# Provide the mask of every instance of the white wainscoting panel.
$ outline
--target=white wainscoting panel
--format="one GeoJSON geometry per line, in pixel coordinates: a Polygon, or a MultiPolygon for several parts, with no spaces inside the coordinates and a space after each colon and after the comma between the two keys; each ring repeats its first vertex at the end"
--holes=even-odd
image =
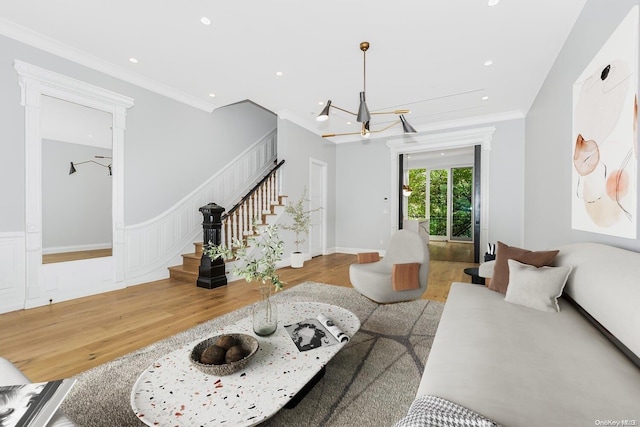
{"type": "MultiPolygon", "coordinates": [[[[102,257],[91,259],[56,263],[44,264],[41,271],[45,296],[44,299],[54,303],[120,289],[121,285],[114,281],[114,257],[102,257]]],[[[28,300],[25,308],[30,308],[42,305],[28,300]]]]}
{"type": "Polygon", "coordinates": [[[125,242],[126,261],[125,268],[127,285],[133,285],[169,277],[168,267],[181,264],[181,254],[193,252],[193,242],[202,241],[202,215],[199,208],[212,202],[216,203],[228,209],[232,207],[261,179],[269,172],[277,157],[277,131],[273,130],[247,149],[195,190],[161,215],[143,223],[125,227],[125,242]]]}
{"type": "Polygon", "coordinates": [[[0,233],[0,313],[18,310],[24,307],[26,295],[25,266],[25,235],[22,231],[17,233],[0,233]]]}

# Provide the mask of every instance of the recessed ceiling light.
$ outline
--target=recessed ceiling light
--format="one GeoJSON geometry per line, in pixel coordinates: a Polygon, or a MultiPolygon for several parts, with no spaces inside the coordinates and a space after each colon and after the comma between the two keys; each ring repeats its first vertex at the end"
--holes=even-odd
{"type": "Polygon", "coordinates": [[[211,20],[208,17],[204,16],[200,18],[200,21],[202,24],[207,26],[211,24],[211,20]]]}
{"type": "Polygon", "coordinates": [[[324,103],[323,101],[319,101],[318,104],[319,105],[321,106],[325,104],[324,103]]]}
{"type": "Polygon", "coordinates": [[[443,152],[441,152],[440,155],[443,156],[446,154],[443,152]]]}
{"type": "Polygon", "coordinates": [[[212,98],[216,97],[217,96],[213,93],[209,93],[209,95],[208,96],[212,98]]]}
{"type": "Polygon", "coordinates": [[[493,61],[491,60],[487,60],[484,62],[484,66],[489,66],[493,64],[493,61]]]}
{"type": "Polygon", "coordinates": [[[500,1],[501,0],[489,0],[488,2],[488,6],[493,6],[497,5],[500,1]]]}
{"type": "Polygon", "coordinates": [[[281,76],[283,76],[283,72],[279,71],[278,70],[275,74],[280,77],[281,76]]]}
{"type": "Polygon", "coordinates": [[[484,101],[488,100],[490,98],[487,96],[483,96],[482,99],[484,101]]]}
{"type": "Polygon", "coordinates": [[[129,60],[129,62],[134,63],[138,63],[138,60],[136,58],[132,57],[130,57],[129,60]]]}
{"type": "Polygon", "coordinates": [[[353,123],[351,121],[347,121],[346,123],[347,125],[351,125],[353,123]]]}

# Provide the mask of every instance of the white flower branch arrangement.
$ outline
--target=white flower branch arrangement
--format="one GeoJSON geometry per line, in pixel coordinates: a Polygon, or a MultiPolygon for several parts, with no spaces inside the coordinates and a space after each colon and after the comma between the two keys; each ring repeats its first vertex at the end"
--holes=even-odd
{"type": "Polygon", "coordinates": [[[245,240],[234,238],[231,247],[209,243],[203,252],[212,259],[222,258],[224,260],[236,260],[233,273],[235,276],[244,278],[248,282],[256,281],[261,288],[270,281],[276,291],[281,290],[284,285],[276,271],[276,262],[282,260],[284,243],[279,237],[277,224],[267,226],[260,232],[255,219],[252,226],[254,234],[245,240]]]}

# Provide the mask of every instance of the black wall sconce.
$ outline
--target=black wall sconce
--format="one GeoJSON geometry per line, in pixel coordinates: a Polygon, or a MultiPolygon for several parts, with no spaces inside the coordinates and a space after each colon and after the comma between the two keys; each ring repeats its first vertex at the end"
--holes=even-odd
{"type": "MultiPolygon", "coordinates": [[[[112,164],[106,165],[105,165],[94,160],[86,160],[88,161],[78,162],[70,162],[70,166],[69,175],[70,175],[77,172],[76,168],[75,166],[87,163],[93,163],[103,167],[107,168],[109,176],[112,176],[112,164]]],[[[111,159],[111,157],[101,156],[94,156],[95,158],[106,159],[111,159]]]]}

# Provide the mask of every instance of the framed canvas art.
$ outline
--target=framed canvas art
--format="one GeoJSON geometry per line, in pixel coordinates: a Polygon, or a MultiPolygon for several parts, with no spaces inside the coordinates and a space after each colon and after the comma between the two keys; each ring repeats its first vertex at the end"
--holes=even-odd
{"type": "Polygon", "coordinates": [[[637,142],[638,20],[639,7],[635,5],[574,83],[573,88],[572,181],[572,228],[592,232],[628,238],[637,238],[637,142]]]}

